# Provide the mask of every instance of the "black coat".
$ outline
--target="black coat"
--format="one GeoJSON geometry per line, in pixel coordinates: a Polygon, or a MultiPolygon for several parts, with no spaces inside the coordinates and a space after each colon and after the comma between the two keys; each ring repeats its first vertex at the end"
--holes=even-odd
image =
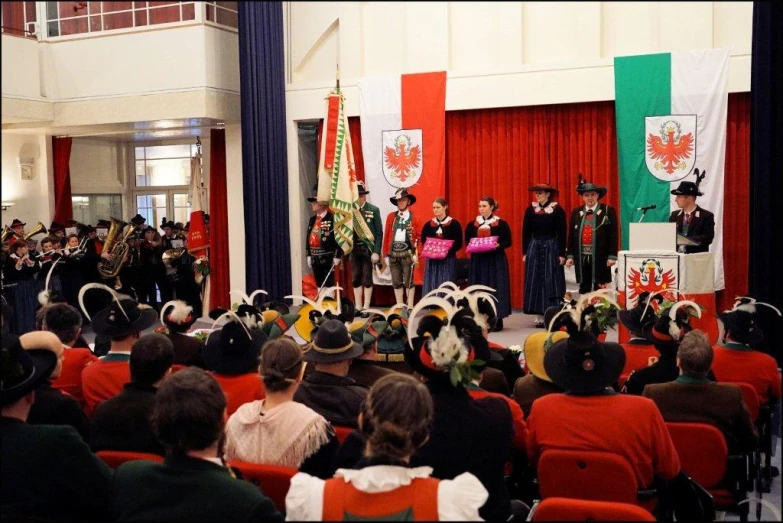
{"type": "Polygon", "coordinates": [[[390,369],[378,366],[375,362],[369,360],[353,359],[348,373],[348,377],[354,380],[358,385],[369,388],[377,381],[384,376],[392,374],[396,374],[396,372],[390,369]]]}
{"type": "Polygon", "coordinates": [[[714,241],[714,231],[715,225],[714,214],[698,206],[697,205],[691,217],[687,235],[683,233],[682,227],[685,213],[682,209],[672,212],[669,217],[668,221],[676,223],[676,230],[678,234],[682,234],[688,238],[700,244],[699,246],[685,246],[685,252],[689,254],[691,253],[708,252],[710,244],[714,241]]]}
{"type": "Polygon", "coordinates": [[[470,472],[478,478],[489,493],[489,498],[479,512],[483,520],[504,521],[510,516],[510,499],[504,480],[504,466],[511,458],[511,450],[514,432],[511,413],[506,402],[498,398],[472,399],[465,388],[452,386],[447,377],[444,381],[432,380],[427,383],[434,401],[434,417],[429,441],[411,458],[411,466],[429,466],[433,468],[432,476],[441,479],[452,479],[465,472],[470,472]]]}
{"type": "MultiPolygon", "coordinates": [[[[608,259],[616,259],[618,248],[618,221],[616,213],[613,207],[599,203],[596,208],[596,225],[593,231],[595,250],[593,254],[593,266],[595,273],[594,283],[607,283],[611,281],[611,271],[607,264],[608,259]]],[[[569,226],[569,236],[567,256],[574,258],[574,264],[577,282],[582,282],[581,251],[581,245],[582,225],[585,214],[585,205],[572,210],[569,226]]]]}
{"type": "Polygon", "coordinates": [[[168,456],[163,464],[143,460],[124,463],[116,471],[112,491],[112,510],[115,521],[179,521],[282,522],[283,518],[274,505],[254,484],[232,477],[225,467],[202,459],[179,456],[168,456]]]}
{"type": "Polygon", "coordinates": [[[313,371],[305,377],[295,394],[294,400],[309,407],[328,420],[333,425],[356,428],[358,424],[358,416],[360,412],[362,403],[368,392],[367,388],[358,385],[353,379],[317,371],[313,371]]]}
{"type": "Polygon", "coordinates": [[[87,445],[71,426],[33,425],[14,419],[3,417],[0,422],[0,431],[2,443],[2,456],[0,502],[3,520],[21,520],[23,516],[36,516],[42,519],[83,521],[88,520],[109,521],[112,472],[110,468],[91,452],[87,445]]]}
{"type": "Polygon", "coordinates": [[[205,342],[195,337],[184,334],[170,332],[167,336],[172,342],[174,354],[174,364],[189,366],[197,366],[201,368],[207,368],[202,356],[202,352],[205,342]]]}
{"type": "Polygon", "coordinates": [[[90,428],[89,421],[77,400],[71,396],[51,387],[51,382],[45,381],[35,390],[35,401],[29,413],[27,423],[34,425],[67,425],[73,427],[79,434],[85,442],[89,442],[90,436],[90,428]]]}
{"type": "Polygon", "coordinates": [[[326,264],[331,263],[334,257],[341,258],[343,253],[337,244],[333,230],[334,225],[332,212],[327,211],[322,219],[320,229],[320,247],[311,247],[310,242],[310,235],[313,230],[316,219],[316,215],[310,217],[308,224],[307,234],[305,238],[306,246],[306,256],[312,256],[314,263],[326,264]]]}
{"type": "Polygon", "coordinates": [[[149,419],[155,398],[156,388],[131,382],[126,384],[121,392],[116,396],[100,403],[96,406],[92,420],[91,445],[94,451],[105,450],[117,450],[143,452],[165,455],[165,450],[153,433],[149,419]]]}
{"type": "Polygon", "coordinates": [[[523,235],[522,244],[523,254],[527,254],[527,250],[533,238],[552,237],[557,238],[559,250],[558,255],[565,258],[566,248],[566,214],[562,207],[558,204],[553,209],[551,213],[536,214],[536,208],[531,205],[526,208],[523,220],[523,235]]]}

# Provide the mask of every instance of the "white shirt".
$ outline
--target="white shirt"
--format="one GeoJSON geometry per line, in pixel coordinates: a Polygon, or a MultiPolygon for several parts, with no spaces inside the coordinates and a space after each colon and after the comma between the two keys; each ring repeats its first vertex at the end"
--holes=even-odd
{"type": "Polygon", "coordinates": [[[591,211],[595,212],[598,206],[597,203],[595,206],[591,207],[587,207],[585,208],[585,212],[591,211]]]}
{"type": "MultiPolygon", "coordinates": [[[[478,510],[487,502],[488,492],[477,478],[469,473],[464,473],[451,480],[441,480],[438,487],[437,501],[439,521],[481,521],[478,510]]],[[[409,468],[400,466],[380,465],[357,470],[347,469],[338,469],[334,476],[343,478],[357,489],[367,493],[389,492],[399,487],[409,485],[413,479],[431,477],[432,467],[409,468]]],[[[286,497],[286,521],[323,521],[323,495],[325,480],[300,472],[291,479],[290,488],[286,497]]]]}

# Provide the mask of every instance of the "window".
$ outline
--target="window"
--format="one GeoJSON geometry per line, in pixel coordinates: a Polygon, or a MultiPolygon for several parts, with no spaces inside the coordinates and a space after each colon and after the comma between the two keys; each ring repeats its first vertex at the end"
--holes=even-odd
{"type": "Polygon", "coordinates": [[[233,28],[238,28],[238,7],[237,2],[221,1],[211,1],[205,2],[206,6],[206,14],[205,18],[207,21],[233,28]]]}
{"type": "Polygon", "coordinates": [[[51,37],[98,32],[117,29],[139,27],[176,22],[195,20],[195,2],[164,1],[136,2],[46,2],[47,35],[51,37]]]}
{"type": "Polygon", "coordinates": [[[81,223],[93,225],[100,219],[108,220],[112,217],[119,219],[123,219],[122,205],[122,196],[119,194],[93,194],[89,195],[72,195],[73,219],[81,223]]]}
{"type": "Polygon", "coordinates": [[[3,34],[22,37],[35,38],[36,24],[36,2],[28,1],[23,2],[2,2],[0,12],[1,19],[0,24],[3,34]]]}
{"type": "Polygon", "coordinates": [[[136,187],[185,186],[190,184],[191,167],[190,165],[191,157],[196,154],[197,146],[189,144],[172,145],[141,147],[135,148],[136,168],[136,187]]]}

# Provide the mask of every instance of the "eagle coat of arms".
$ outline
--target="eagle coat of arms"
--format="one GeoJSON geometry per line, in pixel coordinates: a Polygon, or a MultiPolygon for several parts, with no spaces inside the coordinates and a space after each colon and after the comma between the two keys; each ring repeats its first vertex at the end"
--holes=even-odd
{"type": "Polygon", "coordinates": [[[423,167],[423,152],[422,129],[404,129],[402,130],[382,131],[383,150],[383,159],[382,163],[384,176],[389,184],[397,188],[409,188],[419,181],[423,167]]]}
{"type": "Polygon", "coordinates": [[[645,158],[646,164],[651,174],[660,180],[667,182],[679,181],[690,174],[695,164],[696,157],[697,115],[670,115],[645,118],[645,129],[646,145],[645,158]]]}

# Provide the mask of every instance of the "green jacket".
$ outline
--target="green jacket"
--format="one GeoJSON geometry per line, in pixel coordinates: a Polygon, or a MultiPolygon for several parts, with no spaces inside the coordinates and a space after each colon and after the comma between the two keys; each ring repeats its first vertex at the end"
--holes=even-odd
{"type": "Polygon", "coordinates": [[[116,521],[172,521],[280,522],[284,520],[272,502],[252,483],[237,479],[231,476],[226,468],[205,460],[181,456],[167,456],[163,464],[147,461],[136,461],[124,463],[116,470],[112,493],[112,511],[116,521]]]}
{"type": "Polygon", "coordinates": [[[13,520],[28,516],[38,517],[42,519],[73,520],[110,520],[109,502],[112,470],[92,452],[72,426],[33,425],[14,419],[3,417],[0,422],[0,432],[2,439],[2,487],[0,495],[3,517],[13,520]]]}
{"type": "Polygon", "coordinates": [[[362,209],[364,219],[374,237],[374,242],[371,251],[380,255],[383,243],[383,224],[379,208],[366,201],[362,209]]]}

